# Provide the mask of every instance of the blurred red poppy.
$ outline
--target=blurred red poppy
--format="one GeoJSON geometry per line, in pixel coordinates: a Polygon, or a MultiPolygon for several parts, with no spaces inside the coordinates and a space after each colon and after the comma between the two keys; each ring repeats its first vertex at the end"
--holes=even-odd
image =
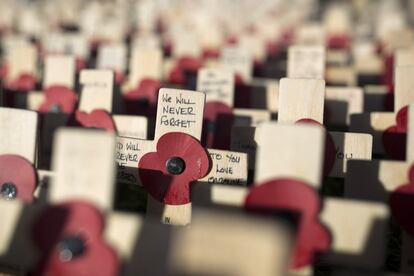
{"type": "Polygon", "coordinates": [[[310,265],[314,263],[316,253],[326,252],[330,247],[331,243],[331,238],[329,232],[326,227],[321,224],[318,217],[321,207],[320,199],[315,189],[304,182],[297,180],[285,178],[266,181],[265,183],[254,184],[250,190],[245,200],[245,209],[250,212],[257,212],[272,215],[276,214],[281,215],[287,215],[294,219],[293,223],[297,226],[297,235],[292,259],[291,268],[299,268],[310,265]]]}
{"type": "Polygon", "coordinates": [[[104,219],[101,213],[95,207],[88,203],[80,201],[71,201],[47,207],[35,221],[32,233],[34,242],[42,254],[42,257],[35,271],[34,275],[58,275],[62,276],[77,275],[97,275],[110,276],[117,275],[119,266],[119,262],[115,252],[103,239],[104,219]]]}
{"type": "Polygon", "coordinates": [[[16,155],[4,154],[6,155],[0,155],[0,197],[7,200],[11,200],[15,198],[21,199],[25,202],[29,203],[33,202],[34,198],[34,193],[37,183],[37,174],[33,164],[26,159],[20,156],[16,155]]]}
{"type": "Polygon", "coordinates": [[[53,112],[72,113],[75,109],[78,100],[77,96],[74,91],[67,87],[59,85],[54,85],[45,89],[44,93],[46,97],[45,101],[41,104],[38,110],[40,112],[48,113],[49,112],[53,112]]]}

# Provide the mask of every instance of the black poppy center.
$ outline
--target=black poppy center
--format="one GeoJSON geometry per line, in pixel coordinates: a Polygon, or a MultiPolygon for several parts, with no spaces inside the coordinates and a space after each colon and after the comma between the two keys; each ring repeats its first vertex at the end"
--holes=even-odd
{"type": "Polygon", "coordinates": [[[168,159],[166,163],[166,168],[169,173],[174,175],[178,175],[182,173],[185,169],[185,162],[182,158],[178,157],[172,157],[168,159]]]}
{"type": "Polygon", "coordinates": [[[60,105],[56,104],[52,104],[49,108],[49,112],[54,113],[59,113],[61,112],[61,108],[60,105]]]}
{"type": "Polygon", "coordinates": [[[62,262],[68,262],[75,258],[80,256],[84,253],[85,249],[85,243],[83,239],[79,236],[75,235],[71,236],[68,236],[64,238],[60,241],[58,245],[59,251],[59,257],[62,262]]]}
{"type": "Polygon", "coordinates": [[[17,188],[14,183],[8,182],[4,183],[3,183],[0,190],[0,194],[4,199],[9,200],[15,199],[17,196],[17,188]]]}

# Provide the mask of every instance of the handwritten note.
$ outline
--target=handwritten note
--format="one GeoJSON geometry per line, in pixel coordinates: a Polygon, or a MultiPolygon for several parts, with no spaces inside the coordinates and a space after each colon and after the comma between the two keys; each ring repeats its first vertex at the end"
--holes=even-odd
{"type": "Polygon", "coordinates": [[[131,138],[123,137],[117,137],[116,146],[116,154],[115,159],[118,165],[117,170],[117,182],[131,184],[135,184],[142,185],[139,179],[138,170],[138,164],[140,160],[143,155],[154,150],[154,143],[151,141],[131,138]]]}
{"type": "Polygon", "coordinates": [[[164,88],[160,90],[158,100],[155,136],[155,141],[157,141],[163,134],[176,131],[186,133],[200,140],[202,127],[205,98],[205,94],[201,92],[189,91],[190,90],[168,89],[164,88]]]}
{"type": "Polygon", "coordinates": [[[233,72],[224,69],[212,68],[204,68],[199,70],[197,80],[197,91],[205,92],[206,96],[206,102],[219,101],[224,103],[231,107],[233,106],[234,92],[234,76],[233,72]]]}
{"type": "Polygon", "coordinates": [[[243,153],[227,151],[220,150],[208,149],[209,154],[212,161],[212,168],[209,174],[205,177],[199,180],[213,184],[238,185],[247,185],[247,154],[243,153]]]}

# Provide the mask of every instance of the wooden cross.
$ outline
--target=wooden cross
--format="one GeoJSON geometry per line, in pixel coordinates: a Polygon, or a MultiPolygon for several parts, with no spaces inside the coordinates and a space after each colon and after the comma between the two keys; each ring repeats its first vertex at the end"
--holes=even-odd
{"type": "Polygon", "coordinates": [[[146,78],[158,80],[162,79],[162,53],[160,48],[154,47],[137,47],[132,48],[132,53],[129,62],[129,77],[126,86],[130,88],[136,87],[141,81],[146,78]],[[143,66],[144,63],[147,66],[143,66]]]}
{"type": "MultiPolygon", "coordinates": [[[[407,160],[403,161],[379,160],[374,160],[370,162],[362,161],[352,161],[349,165],[349,172],[345,179],[345,188],[344,193],[345,197],[388,203],[389,192],[390,194],[400,186],[409,182],[409,170],[414,160],[413,147],[411,142],[414,130],[414,106],[412,103],[409,107],[408,123],[407,155],[407,160]]],[[[412,248],[414,243],[414,239],[406,233],[403,233],[402,253],[401,262],[401,272],[410,273],[414,271],[414,267],[412,264],[412,248]]]]}
{"type": "Polygon", "coordinates": [[[75,75],[76,69],[75,64],[75,60],[73,56],[63,55],[50,55],[46,57],[45,64],[45,72],[43,80],[43,87],[47,88],[48,87],[54,85],[61,85],[69,88],[74,90],[75,80],[75,75]]]}
{"type": "MultiPolygon", "coordinates": [[[[201,140],[202,120],[205,98],[205,93],[199,92],[164,88],[159,91],[155,133],[155,137],[153,141],[144,140],[121,137],[118,138],[116,158],[119,167],[118,178],[124,182],[137,184],[140,183],[137,170],[140,159],[146,153],[155,151],[155,147],[158,140],[162,135],[171,132],[180,132],[188,134],[201,140]]],[[[240,153],[208,149],[212,162],[212,168],[215,168],[205,178],[200,180],[210,183],[221,183],[244,184],[247,180],[247,155],[240,153]]],[[[147,214],[158,217],[161,221],[172,224],[186,224],[190,222],[191,214],[191,203],[182,205],[164,205],[149,196],[147,214]]]]}
{"type": "MultiPolygon", "coordinates": [[[[278,122],[293,123],[300,119],[307,118],[312,119],[323,124],[324,96],[324,86],[323,81],[319,80],[305,79],[281,79],[279,95],[279,113],[278,122]],[[303,97],[311,97],[306,102],[303,97]]],[[[329,132],[335,145],[336,156],[334,166],[330,172],[330,176],[337,177],[343,177],[346,172],[346,164],[348,159],[371,159],[372,137],[366,134],[358,133],[329,132]]]]}
{"type": "MultiPolygon", "coordinates": [[[[63,86],[73,90],[75,85],[75,80],[76,66],[74,57],[69,55],[49,55],[45,57],[44,69],[43,88],[45,89],[51,86],[56,85],[63,86]]],[[[45,94],[41,91],[33,91],[28,94],[27,108],[31,110],[38,110],[40,106],[46,99],[45,94]]]]}
{"type": "MultiPolygon", "coordinates": [[[[414,66],[410,65],[403,65],[395,67],[395,80],[394,103],[394,112],[375,112],[352,115],[350,129],[353,131],[364,132],[373,135],[374,140],[373,149],[373,153],[383,155],[385,151],[382,141],[382,135],[387,128],[396,124],[396,114],[401,108],[410,104],[414,101],[414,99],[411,94],[410,89],[412,81],[411,74],[414,73],[414,66]]],[[[410,62],[414,65],[414,60],[410,62]]]]}
{"type": "MultiPolygon", "coordinates": [[[[285,78],[280,81],[278,121],[282,123],[294,123],[300,119],[309,118],[321,123],[323,122],[324,96],[324,81],[311,79],[289,79],[285,78]]],[[[371,159],[372,137],[369,135],[361,133],[351,133],[329,132],[333,140],[335,147],[335,162],[329,176],[338,177],[345,177],[347,161],[351,159],[371,159]]],[[[240,135],[241,129],[233,131],[232,145],[231,149],[244,152],[248,152],[252,155],[257,144],[257,138],[253,136],[240,135]],[[239,147],[243,145],[244,149],[239,147]]],[[[255,135],[255,131],[251,130],[249,135],[255,135]]],[[[247,131],[245,127],[243,131],[247,131]]]]}
{"type": "Polygon", "coordinates": [[[82,70],[80,77],[80,82],[83,87],[82,89],[80,101],[79,106],[79,110],[84,111],[88,113],[95,109],[102,109],[108,111],[109,113],[112,112],[113,89],[114,78],[113,73],[109,70],[82,70]]]}

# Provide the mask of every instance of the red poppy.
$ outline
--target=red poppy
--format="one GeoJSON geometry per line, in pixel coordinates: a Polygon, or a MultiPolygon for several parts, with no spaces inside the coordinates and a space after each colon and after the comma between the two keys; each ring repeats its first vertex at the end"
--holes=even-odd
{"type": "Polygon", "coordinates": [[[351,43],[351,40],[349,36],[345,34],[341,34],[337,35],[331,35],[329,36],[327,44],[328,44],[328,48],[333,49],[348,49],[351,43]]]}
{"type": "Polygon", "coordinates": [[[408,121],[408,105],[399,110],[396,116],[396,125],[387,128],[384,132],[382,136],[382,140],[386,154],[392,158],[398,160],[405,160],[406,148],[407,131],[408,121]]]}
{"type": "Polygon", "coordinates": [[[0,197],[9,200],[16,198],[23,200],[24,202],[31,203],[34,199],[33,193],[34,193],[37,183],[37,174],[35,169],[31,163],[23,157],[16,155],[4,154],[6,155],[0,155],[0,197]]]}
{"type": "Polygon", "coordinates": [[[8,71],[8,66],[5,62],[4,64],[1,64],[0,67],[0,78],[2,79],[6,78],[8,71]]]}
{"type": "Polygon", "coordinates": [[[273,57],[277,57],[281,50],[281,45],[276,41],[268,41],[266,44],[266,51],[268,56],[273,57]]]}
{"type": "Polygon", "coordinates": [[[115,78],[115,83],[119,85],[120,85],[124,82],[125,78],[125,74],[121,71],[117,70],[114,70],[115,78]]]}
{"type": "Polygon", "coordinates": [[[82,69],[86,68],[87,64],[87,60],[85,58],[81,57],[76,57],[75,62],[76,72],[80,72],[82,69]]]}
{"type": "Polygon", "coordinates": [[[70,120],[69,125],[82,127],[102,129],[106,130],[110,132],[116,132],[116,127],[111,115],[107,111],[100,109],[96,109],[89,113],[77,110],[74,114],[70,120]]]}
{"type": "MultiPolygon", "coordinates": [[[[16,78],[15,79],[6,81],[4,85],[5,88],[10,90],[21,91],[29,91],[34,89],[36,84],[36,78],[31,74],[26,73],[22,73],[16,78]]],[[[6,79],[9,72],[9,67],[7,63],[5,63],[0,66],[0,78],[5,80],[6,79]]]]}
{"type": "Polygon", "coordinates": [[[203,51],[202,55],[204,59],[211,58],[218,58],[220,55],[220,50],[216,48],[204,48],[203,51]]]}
{"type": "Polygon", "coordinates": [[[228,150],[230,145],[231,130],[234,120],[234,116],[232,108],[221,102],[214,101],[206,103],[204,111],[203,135],[203,139],[202,143],[205,147],[219,149],[228,150]]]}
{"type": "Polygon", "coordinates": [[[5,84],[5,88],[10,90],[19,91],[29,91],[34,89],[36,85],[36,79],[32,74],[28,74],[24,73],[20,74],[17,78],[6,82],[5,84]]]}
{"type": "Polygon", "coordinates": [[[104,228],[104,219],[102,214],[93,206],[88,203],[80,201],[72,201],[52,206],[46,208],[35,221],[33,231],[33,239],[35,244],[43,255],[40,262],[35,271],[35,275],[57,275],[61,276],[78,275],[101,275],[108,276],[117,275],[119,264],[116,254],[111,247],[107,245],[102,236],[104,228]]]}
{"type": "Polygon", "coordinates": [[[141,158],[138,166],[139,170],[139,175],[144,187],[153,198],[165,204],[174,205],[180,205],[190,203],[190,192],[189,187],[192,182],[205,176],[209,172],[210,166],[210,161],[209,156],[198,140],[188,134],[177,132],[171,132],[163,135],[158,141],[156,147],[156,152],[151,152],[146,154],[141,158]]]}
{"type": "Polygon", "coordinates": [[[394,56],[392,55],[387,54],[384,58],[383,60],[384,66],[384,70],[382,76],[382,84],[387,85],[389,91],[393,91],[394,89],[394,56]]]}
{"type": "Polygon", "coordinates": [[[325,130],[326,135],[325,138],[324,160],[324,167],[323,172],[324,176],[328,176],[332,169],[335,163],[336,155],[336,151],[334,142],[332,137],[329,132],[325,129],[324,125],[323,125],[316,121],[312,119],[305,118],[297,121],[295,122],[298,123],[302,123],[316,125],[323,127],[325,130]]]}
{"type": "Polygon", "coordinates": [[[178,60],[176,65],[172,70],[169,75],[169,78],[168,78],[171,83],[183,85],[185,84],[187,80],[185,74],[188,72],[195,73],[203,66],[203,62],[202,59],[191,57],[183,57],[178,60]]]}
{"type": "Polygon", "coordinates": [[[58,85],[54,85],[45,89],[44,93],[46,97],[45,102],[41,104],[38,110],[40,112],[45,112],[43,113],[51,112],[55,112],[72,113],[75,109],[77,102],[77,96],[74,91],[64,86],[58,85]]]}
{"type": "Polygon", "coordinates": [[[316,253],[321,253],[329,250],[331,243],[331,238],[329,232],[326,227],[321,224],[318,217],[321,207],[320,199],[316,191],[306,183],[298,180],[282,178],[268,181],[258,185],[254,185],[249,192],[245,200],[245,208],[247,211],[271,214],[275,213],[293,215],[295,225],[297,222],[297,237],[295,243],[291,268],[299,268],[313,264],[316,253]]]}
{"type": "Polygon", "coordinates": [[[145,115],[153,115],[156,113],[156,109],[158,97],[158,93],[162,85],[160,81],[152,79],[143,79],[136,88],[128,91],[124,96],[126,107],[128,114],[145,115]]]}
{"type": "Polygon", "coordinates": [[[409,183],[403,185],[398,187],[395,191],[391,193],[390,197],[389,202],[393,216],[399,225],[410,235],[414,237],[414,222],[413,218],[414,202],[414,166],[412,165],[409,171],[409,183]]]}

